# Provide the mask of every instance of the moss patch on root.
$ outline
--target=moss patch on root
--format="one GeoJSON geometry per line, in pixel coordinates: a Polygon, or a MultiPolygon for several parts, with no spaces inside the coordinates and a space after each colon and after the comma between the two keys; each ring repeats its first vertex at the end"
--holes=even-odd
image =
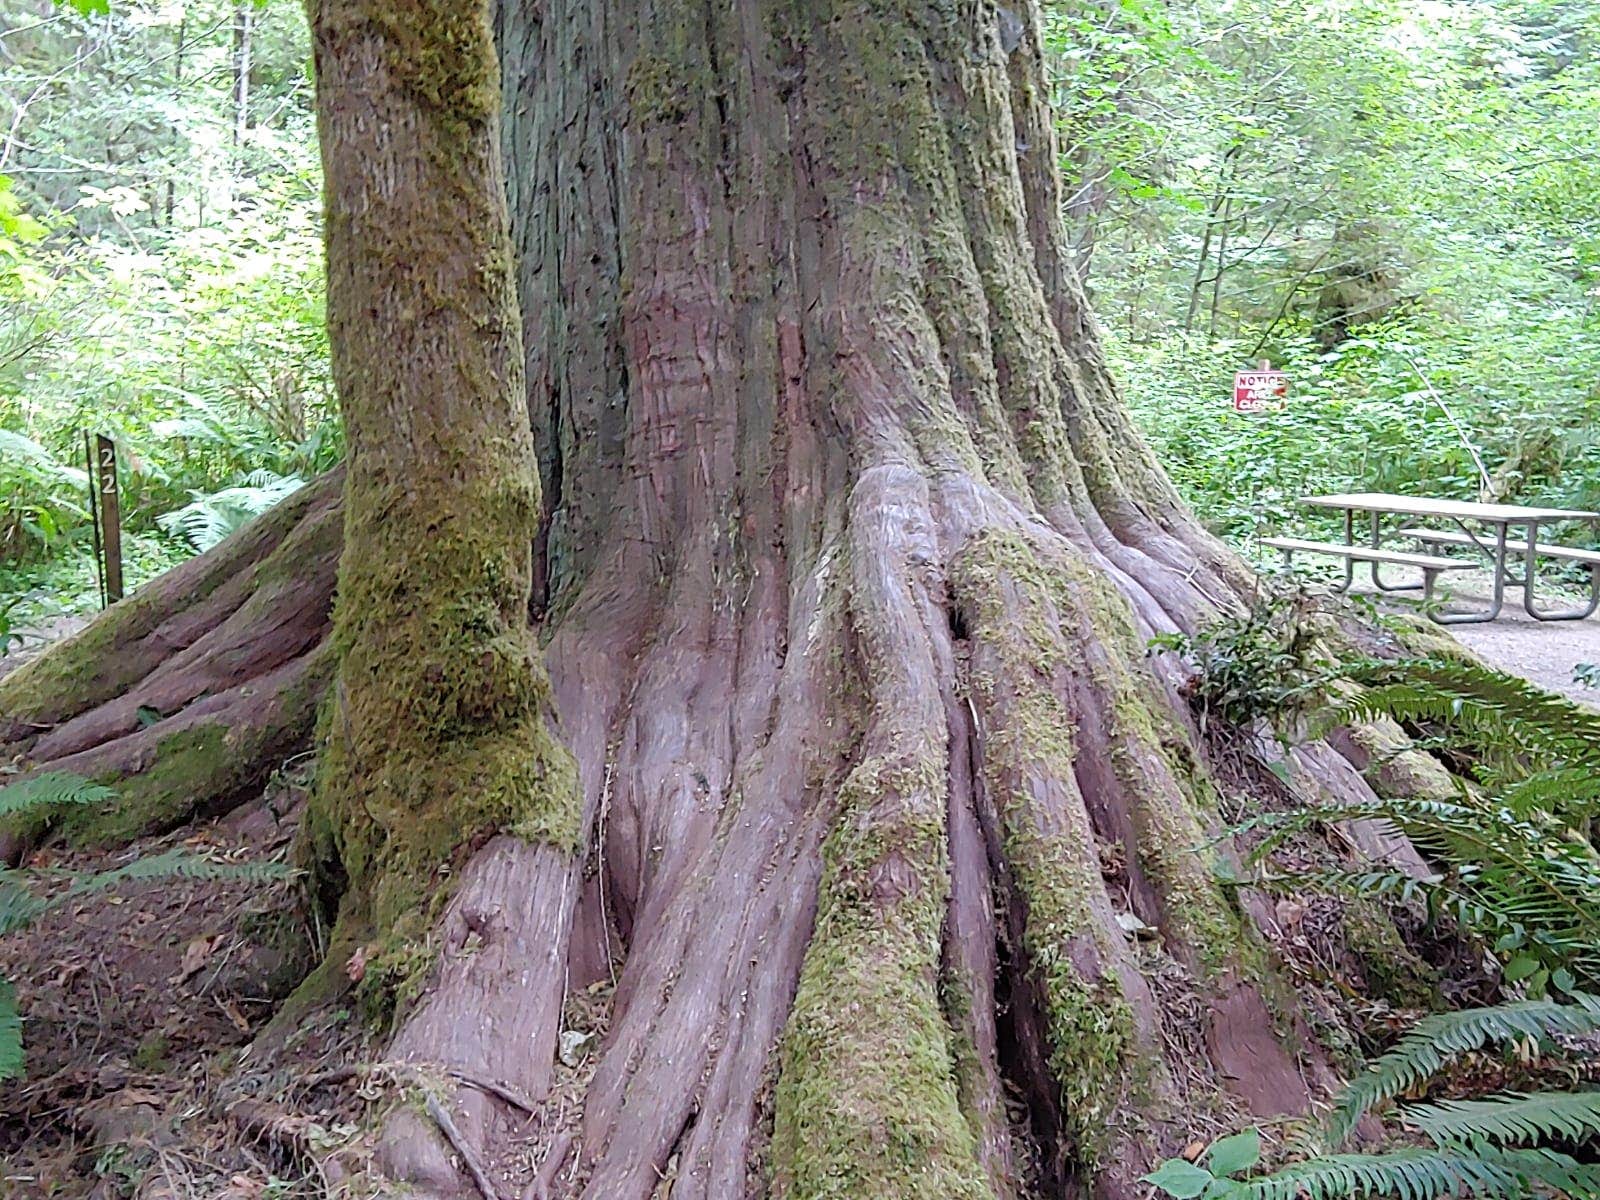
{"type": "Polygon", "coordinates": [[[1411,949],[1381,906],[1368,901],[1351,901],[1346,907],[1342,924],[1346,947],[1359,963],[1371,995],[1404,1009],[1434,1010],[1443,1004],[1439,973],[1411,949]]]}
{"type": "Polygon", "coordinates": [[[158,739],[151,760],[133,775],[110,774],[98,780],[115,788],[116,797],[100,806],[73,806],[54,814],[55,822],[70,844],[82,846],[119,846],[143,836],[171,829],[209,806],[236,797],[261,783],[272,768],[309,736],[318,705],[332,672],[332,658],[327,646],[317,649],[300,680],[267,702],[271,708],[259,723],[202,722],[158,739]]]}
{"type": "Polygon", "coordinates": [[[1075,789],[1073,721],[1051,685],[1051,675],[1065,663],[1065,643],[1053,620],[1050,575],[1020,535],[992,531],[973,541],[952,574],[956,597],[978,639],[994,649],[1003,681],[975,671],[969,682],[976,700],[993,709],[1003,683],[1006,704],[985,745],[984,779],[1001,817],[1006,854],[1027,907],[1024,942],[1043,989],[1053,1075],[1062,1092],[1063,1114],[1076,1156],[1087,1165],[1095,1160],[1110,1117],[1130,1079],[1134,1039],[1134,1018],[1115,977],[1102,968],[1110,956],[1109,934],[1091,899],[1103,889],[1094,835],[1075,789]],[[1036,797],[1052,786],[1062,792],[1056,828],[1034,809],[1036,797]]]}
{"type": "Polygon", "coordinates": [[[117,798],[99,810],[79,809],[62,813],[61,830],[70,842],[80,845],[113,845],[124,843],[153,830],[178,825],[194,808],[198,799],[211,794],[219,784],[226,786],[231,770],[225,727],[206,723],[170,735],[157,742],[155,761],[144,771],[119,782],[107,779],[118,788],[117,798]]]}
{"type": "Polygon", "coordinates": [[[781,1049],[772,1150],[774,1195],[789,1200],[858,1200],[990,1200],[972,1131],[962,1113],[956,1089],[953,1035],[943,1016],[938,989],[941,929],[948,892],[944,821],[945,791],[943,764],[930,757],[917,763],[862,762],[841,790],[841,813],[826,843],[819,912],[781,1049]],[[883,813],[885,796],[894,812],[890,824],[872,818],[883,813]]]}

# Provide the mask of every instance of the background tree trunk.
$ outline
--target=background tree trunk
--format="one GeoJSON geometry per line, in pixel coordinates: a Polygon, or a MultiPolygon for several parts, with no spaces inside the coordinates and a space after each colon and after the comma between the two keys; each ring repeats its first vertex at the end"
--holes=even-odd
{"type": "MultiPolygon", "coordinates": [[[[1178,690],[1181,666],[1145,656],[1146,639],[1240,607],[1247,574],[1188,514],[1133,428],[1106,370],[1061,233],[1060,195],[1034,6],[896,1],[517,0],[500,9],[510,192],[527,356],[527,413],[512,410],[515,369],[481,6],[323,2],[315,9],[330,211],[330,313],[352,445],[336,639],[339,669],[312,832],[328,895],[343,889],[345,943],[376,939],[363,988],[378,1009],[400,1005],[390,1056],[451,1071],[451,1147],[410,1107],[398,1106],[379,1140],[379,1166],[430,1195],[462,1193],[464,1153],[493,1190],[594,1200],[1064,1195],[1130,1195],[1151,1160],[1237,1120],[1303,1110],[1329,1074],[1255,930],[1265,911],[1221,892],[1205,842],[1221,828],[1220,793],[1178,690]],[[522,634],[532,600],[576,785],[550,732],[544,680],[522,634]],[[556,1059],[556,1037],[579,1014],[604,1037],[580,1067],[556,1059]],[[445,864],[454,882],[428,954],[407,953],[445,864]],[[530,422],[544,499],[526,466],[530,422]]],[[[109,715],[165,668],[154,653],[74,692],[70,645],[0,682],[12,750],[30,753],[74,721],[100,720],[109,746],[131,735],[109,715]]],[[[248,531],[187,570],[186,588],[249,591],[238,565],[273,541],[248,531]]],[[[1343,756],[1315,746],[1301,764],[1314,794],[1357,797],[1366,786],[1343,756]]],[[[149,621],[113,611],[80,642],[144,647],[149,621]]],[[[298,536],[311,510],[272,518],[276,539],[298,536]]]]}

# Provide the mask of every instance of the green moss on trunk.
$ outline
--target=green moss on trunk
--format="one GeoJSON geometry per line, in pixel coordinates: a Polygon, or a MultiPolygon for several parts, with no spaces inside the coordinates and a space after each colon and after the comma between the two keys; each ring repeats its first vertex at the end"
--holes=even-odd
{"type": "Polygon", "coordinates": [[[787,1200],[872,1197],[877,1200],[985,1200],[990,1194],[978,1163],[976,1140],[960,1109],[954,1078],[954,1039],[941,1011],[937,977],[948,874],[944,858],[945,764],[933,754],[912,762],[863,761],[841,790],[841,814],[824,847],[822,901],[781,1052],[773,1147],[775,1195],[787,1200]]]}
{"type": "Polygon", "coordinates": [[[575,765],[554,735],[550,691],[527,620],[540,492],[525,406],[520,339],[499,148],[499,79],[488,0],[360,0],[312,3],[327,202],[330,341],[350,448],[334,630],[339,675],[321,725],[322,757],[303,840],[323,898],[340,893],[340,934],[371,939],[362,999],[375,1015],[388,1017],[414,993],[432,957],[421,947],[459,865],[491,836],[503,832],[577,851],[580,813],[575,765]]]}

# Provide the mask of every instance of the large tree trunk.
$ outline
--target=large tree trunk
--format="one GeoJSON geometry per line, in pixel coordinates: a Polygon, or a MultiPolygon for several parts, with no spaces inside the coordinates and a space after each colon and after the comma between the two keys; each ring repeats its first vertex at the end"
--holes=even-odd
{"type": "MultiPolygon", "coordinates": [[[[516,541],[533,527],[523,419],[512,415],[499,230],[479,25],[457,6],[322,2],[317,8],[337,363],[352,443],[337,627],[338,672],[313,843],[350,937],[377,943],[368,992],[403,1001],[390,1054],[470,1079],[444,1100],[453,1148],[408,1106],[385,1126],[378,1165],[430,1195],[468,1193],[462,1150],[492,1190],[602,1200],[774,1197],[1016,1197],[1083,1189],[1121,1197],[1152,1159],[1235,1117],[1303,1110],[1327,1074],[1253,926],[1215,883],[1205,841],[1219,827],[1214,784],[1177,688],[1178,663],[1145,658],[1146,639],[1239,606],[1246,573],[1187,513],[1135,431],[1107,373],[1064,246],[1036,10],[1025,3],[517,0],[501,10],[510,194],[527,352],[527,398],[544,497],[531,569],[516,541]],[[612,979],[604,1039],[585,1070],[558,1068],[555,1047],[568,998],[612,979]],[[546,687],[521,635],[530,586],[563,742],[577,761],[576,797],[546,720],[546,687]],[[403,970],[430,893],[445,901],[424,977],[403,970]]],[[[11,748],[41,763],[68,729],[74,754],[110,754],[228,693],[211,674],[184,684],[148,731],[136,711],[164,674],[227,669],[199,649],[265,593],[250,565],[330,511],[324,490],[186,570],[196,634],[162,637],[135,597],[78,643],[129,647],[111,674],[72,690],[86,653],[67,645],[0,683],[11,748]]],[[[1365,788],[1345,758],[1318,746],[1301,755],[1306,777],[1338,796],[1365,788]]],[[[327,671],[332,658],[294,649],[244,655],[267,695],[270,670],[327,671]]]]}

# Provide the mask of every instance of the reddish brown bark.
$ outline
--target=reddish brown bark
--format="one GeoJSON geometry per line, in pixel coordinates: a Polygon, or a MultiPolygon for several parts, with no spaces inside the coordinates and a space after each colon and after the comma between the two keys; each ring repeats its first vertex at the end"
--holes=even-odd
{"type": "MultiPolygon", "coordinates": [[[[1080,1188],[1123,1197],[1150,1161],[1228,1119],[1303,1109],[1328,1074],[1258,941],[1264,906],[1221,893],[1197,847],[1220,827],[1209,769],[1178,690],[1180,664],[1144,658],[1146,639],[1237,607],[1246,574],[1190,517],[1138,437],[1108,375],[1060,234],[1060,195],[1033,7],[972,4],[546,0],[501,7],[509,172],[532,422],[544,492],[531,589],[562,739],[578,763],[580,856],[506,827],[480,848],[438,847],[458,867],[428,988],[401,1020],[388,1055],[498,1085],[452,1084],[441,1097],[457,1146],[414,1108],[399,1107],[378,1139],[380,1169],[434,1196],[470,1192],[462,1145],[498,1191],[607,1200],[705,1197],[1018,1197],[1080,1188]],[[607,1032],[581,1073],[556,1065],[564,1008],[593,985],[610,994],[607,1032]],[[1140,946],[1122,928],[1129,916],[1157,934],[1140,946]]],[[[10,732],[13,747],[117,745],[134,693],[193,707],[223,693],[226,667],[193,666],[195,684],[173,689],[155,653],[70,704],[51,692],[10,732]]],[[[228,581],[267,551],[245,535],[189,572],[240,613],[249,584],[228,581]]],[[[1299,759],[1316,786],[1354,796],[1366,786],[1344,757],[1315,746],[1299,759]]],[[[432,682],[407,675],[398,695],[431,695],[432,682]]],[[[151,631],[126,635],[145,656],[151,631]]]]}

